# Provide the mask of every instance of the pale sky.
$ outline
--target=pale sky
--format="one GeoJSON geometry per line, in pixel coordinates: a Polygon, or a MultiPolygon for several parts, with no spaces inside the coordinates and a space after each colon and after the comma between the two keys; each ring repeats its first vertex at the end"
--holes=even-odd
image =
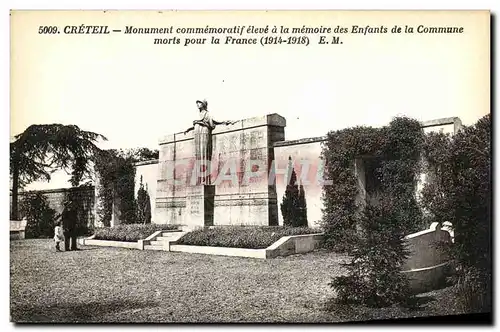
{"type": "MultiPolygon", "coordinates": [[[[328,131],[358,125],[382,126],[398,115],[406,115],[422,121],[444,117],[459,116],[465,125],[471,125],[490,110],[489,12],[429,13],[415,12],[401,13],[339,12],[320,13],[308,12],[250,12],[244,13],[210,12],[106,12],[16,12],[11,15],[11,80],[11,135],[18,134],[31,124],[52,123],[74,124],[107,136],[109,140],[103,147],[122,148],[139,147],[158,148],[159,137],[185,130],[197,115],[195,100],[205,98],[215,119],[236,120],[278,112],[287,119],[286,140],[325,135],[328,131]],[[153,35],[38,35],[38,25],[77,25],[110,25],[110,29],[124,29],[126,24],[141,27],[189,27],[249,25],[324,26],[385,26],[391,29],[394,25],[463,26],[465,33],[458,35],[436,35],[424,34],[342,35],[343,45],[316,45],[317,39],[311,35],[312,45],[251,46],[247,45],[153,45],[153,35]]],[[[56,175],[51,184],[31,184],[30,189],[68,187],[65,175],[56,175]]]]}

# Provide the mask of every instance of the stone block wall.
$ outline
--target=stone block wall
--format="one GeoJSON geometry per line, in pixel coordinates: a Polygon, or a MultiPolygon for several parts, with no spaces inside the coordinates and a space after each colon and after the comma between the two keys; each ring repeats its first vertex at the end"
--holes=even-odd
{"type": "MultiPolygon", "coordinates": [[[[63,210],[63,203],[66,196],[72,190],[76,190],[76,194],[82,202],[84,209],[88,211],[86,223],[88,225],[93,225],[95,216],[95,199],[94,188],[92,185],[91,187],[75,189],[65,188],[47,190],[43,190],[37,191],[42,193],[47,199],[50,208],[54,209],[57,213],[61,213],[63,210]]],[[[20,192],[18,197],[19,201],[19,207],[21,205],[26,193],[20,192]]],[[[12,200],[12,195],[9,199],[12,200]]]]}

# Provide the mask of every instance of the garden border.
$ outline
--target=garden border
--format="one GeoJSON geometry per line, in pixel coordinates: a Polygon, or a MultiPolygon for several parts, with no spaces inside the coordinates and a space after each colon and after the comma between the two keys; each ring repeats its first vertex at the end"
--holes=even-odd
{"type": "Polygon", "coordinates": [[[78,239],[78,243],[81,245],[88,245],[110,247],[114,247],[123,248],[144,250],[144,247],[149,244],[164,233],[170,233],[181,232],[181,230],[159,230],[161,231],[156,231],[145,239],[139,240],[135,242],[122,241],[104,240],[95,239],[95,235],[82,239],[78,239]]]}
{"type": "MultiPolygon", "coordinates": [[[[240,257],[264,259],[268,259],[275,258],[279,256],[286,256],[310,252],[318,248],[323,238],[323,233],[308,234],[287,236],[283,237],[268,247],[263,249],[251,249],[243,248],[221,247],[183,245],[177,244],[177,241],[165,241],[163,251],[193,253],[214,255],[240,257]]],[[[146,239],[135,242],[127,242],[103,240],[96,240],[93,236],[79,241],[81,245],[89,245],[124,248],[144,250],[144,246],[165,231],[157,231],[146,239]]]]}

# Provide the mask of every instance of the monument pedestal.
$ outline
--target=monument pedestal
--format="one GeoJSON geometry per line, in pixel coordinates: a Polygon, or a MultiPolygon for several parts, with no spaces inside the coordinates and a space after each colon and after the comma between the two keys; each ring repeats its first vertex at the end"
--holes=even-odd
{"type": "Polygon", "coordinates": [[[186,189],[186,225],[191,229],[207,226],[212,226],[214,223],[214,209],[215,187],[214,185],[197,185],[195,186],[188,186],[186,189]]]}

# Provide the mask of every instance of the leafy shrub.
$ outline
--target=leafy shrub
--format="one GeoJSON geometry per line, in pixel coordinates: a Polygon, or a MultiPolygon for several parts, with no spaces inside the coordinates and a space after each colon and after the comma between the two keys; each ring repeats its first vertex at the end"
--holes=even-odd
{"type": "Polygon", "coordinates": [[[457,284],[455,291],[456,297],[458,299],[457,303],[459,312],[468,313],[490,312],[492,308],[492,297],[491,282],[492,278],[491,271],[483,270],[476,268],[469,268],[462,271],[460,271],[457,284]]]}
{"type": "Polygon", "coordinates": [[[422,196],[423,205],[429,212],[431,221],[448,221],[452,223],[455,235],[455,242],[451,251],[458,265],[458,277],[457,292],[461,305],[465,312],[490,311],[491,307],[491,159],[490,151],[491,147],[491,123],[490,114],[479,120],[474,126],[464,127],[451,138],[442,134],[428,135],[425,147],[425,155],[428,171],[433,177],[425,184],[422,196]]]}
{"type": "Polygon", "coordinates": [[[476,125],[465,128],[455,135],[451,149],[451,158],[450,163],[452,168],[449,191],[451,192],[449,199],[453,202],[451,219],[455,232],[456,254],[458,260],[466,267],[473,267],[483,270],[490,269],[491,265],[491,164],[490,148],[491,122],[489,115],[478,121],[476,125]]]}
{"type": "Polygon", "coordinates": [[[27,221],[25,232],[26,238],[43,238],[52,237],[54,234],[56,211],[50,208],[46,197],[43,193],[34,191],[35,192],[27,192],[24,197],[21,203],[21,213],[26,217],[27,221]]]}
{"type": "Polygon", "coordinates": [[[157,231],[168,230],[175,230],[179,228],[175,225],[161,224],[124,224],[113,227],[109,227],[97,228],[95,231],[95,239],[115,241],[134,242],[145,239],[152,234],[157,231]]]}
{"type": "Polygon", "coordinates": [[[303,227],[291,227],[269,226],[262,227],[240,226],[225,226],[221,227],[206,228],[193,231],[182,237],[178,243],[187,245],[225,247],[238,248],[259,249],[263,249],[268,247],[282,237],[286,236],[319,233],[319,230],[303,227]]]}
{"type": "Polygon", "coordinates": [[[408,254],[403,241],[404,234],[397,211],[389,198],[381,198],[376,205],[368,204],[361,219],[361,226],[362,232],[356,240],[356,247],[350,252],[351,258],[350,263],[345,264],[349,275],[334,278],[330,285],[337,293],[337,302],[344,304],[360,304],[377,307],[382,307],[405,300],[409,294],[409,284],[405,276],[400,272],[408,254]]]}

